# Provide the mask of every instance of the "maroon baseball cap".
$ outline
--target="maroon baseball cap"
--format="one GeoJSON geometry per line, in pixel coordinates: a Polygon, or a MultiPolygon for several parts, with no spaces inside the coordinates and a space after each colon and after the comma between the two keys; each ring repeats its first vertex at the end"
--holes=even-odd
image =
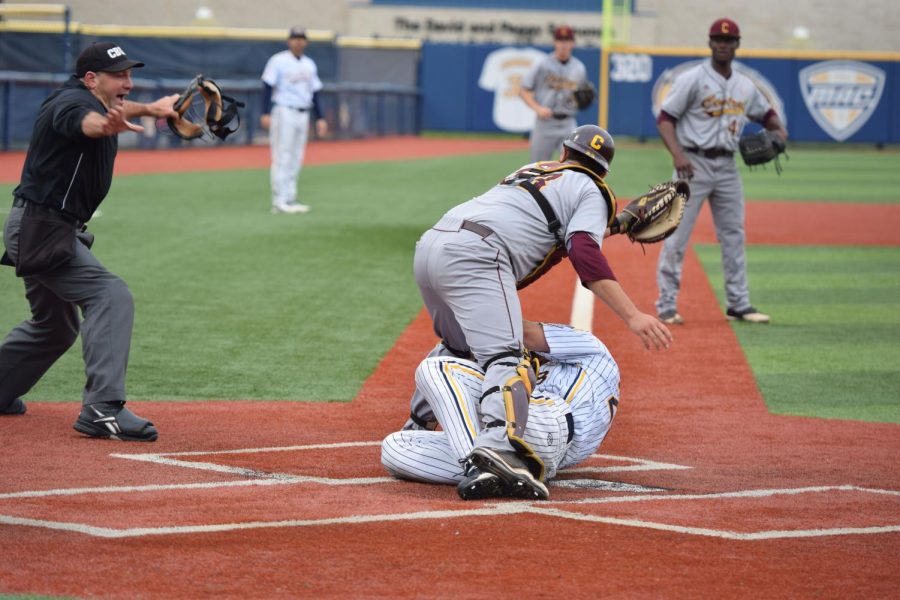
{"type": "Polygon", "coordinates": [[[145,63],[129,59],[126,54],[117,44],[110,42],[96,42],[85,48],[77,58],[75,76],[82,77],[88,72],[99,72],[103,71],[113,73],[136,67],[143,67],[145,63]]]}
{"type": "Polygon", "coordinates": [[[574,41],[574,31],[570,26],[566,25],[560,25],[554,29],[553,34],[554,40],[569,40],[574,41]]]}
{"type": "Polygon", "coordinates": [[[740,39],[740,30],[736,22],[727,18],[720,18],[711,25],[709,32],[709,37],[718,37],[735,38],[740,39]]]}

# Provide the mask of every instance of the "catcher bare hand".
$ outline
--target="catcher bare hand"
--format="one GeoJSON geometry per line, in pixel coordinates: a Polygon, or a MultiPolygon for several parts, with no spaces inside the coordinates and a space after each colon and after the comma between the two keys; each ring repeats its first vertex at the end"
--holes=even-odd
{"type": "Polygon", "coordinates": [[[183,139],[196,139],[208,132],[223,140],[240,128],[240,115],[237,107],[244,108],[244,103],[222,93],[220,87],[212,80],[198,75],[181,94],[173,107],[179,118],[170,117],[166,120],[172,132],[183,139]],[[192,109],[197,93],[202,99],[202,115],[196,115],[192,109]],[[235,118],[237,122],[233,129],[228,126],[235,118]]]}
{"type": "Polygon", "coordinates": [[[781,173],[782,168],[778,159],[779,154],[786,153],[786,144],[781,137],[767,130],[762,130],[757,133],[742,136],[739,141],[739,151],[745,163],[749,166],[764,164],[774,160],[777,174],[781,173]]]}
{"type": "Polygon", "coordinates": [[[610,228],[610,234],[626,234],[632,242],[647,243],[654,243],[664,240],[674,232],[682,218],[685,206],[690,196],[690,188],[688,182],[684,180],[668,181],[652,186],[648,192],[632,200],[616,217],[610,228]]]}
{"type": "Polygon", "coordinates": [[[585,79],[573,93],[574,100],[577,106],[578,110],[583,110],[591,106],[596,96],[596,91],[590,81],[586,80],[585,79]]]}

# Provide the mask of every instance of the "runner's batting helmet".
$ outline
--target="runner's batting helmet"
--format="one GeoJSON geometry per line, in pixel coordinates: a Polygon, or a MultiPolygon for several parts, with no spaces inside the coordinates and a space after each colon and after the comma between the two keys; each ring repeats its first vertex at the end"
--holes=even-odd
{"type": "Polygon", "coordinates": [[[577,128],[564,139],[563,146],[584,155],[593,163],[602,168],[601,176],[608,173],[615,153],[615,145],[612,136],[603,128],[593,125],[584,125],[577,128]]]}

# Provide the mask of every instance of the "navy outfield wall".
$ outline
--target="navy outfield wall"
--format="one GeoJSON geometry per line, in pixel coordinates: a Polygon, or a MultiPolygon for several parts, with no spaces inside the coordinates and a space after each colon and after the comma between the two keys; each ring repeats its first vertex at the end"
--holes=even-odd
{"type": "MultiPolygon", "coordinates": [[[[786,119],[792,141],[844,141],[881,144],[900,144],[900,53],[831,52],[827,53],[758,51],[748,50],[739,53],[736,67],[754,80],[786,119]]],[[[503,82],[495,81],[493,91],[480,84],[491,54],[500,50],[518,51],[523,54],[522,63],[535,51],[549,52],[549,47],[530,48],[523,46],[427,44],[423,44],[420,81],[422,93],[422,123],[424,129],[491,132],[510,131],[499,125],[495,104],[499,95],[513,96],[521,73],[512,68],[503,82]]],[[[609,109],[607,123],[612,134],[648,138],[658,136],[655,124],[656,109],[668,91],[672,78],[689,66],[708,59],[709,51],[705,49],[621,48],[610,54],[609,109]]],[[[600,56],[599,49],[575,49],[575,55],[583,61],[594,84],[598,87],[600,56]]],[[[600,121],[596,104],[578,115],[579,124],[600,121]]]]}
{"type": "MultiPolygon", "coordinates": [[[[552,52],[552,48],[544,46],[511,46],[487,44],[447,44],[425,43],[422,47],[420,75],[420,87],[422,94],[422,128],[428,130],[467,131],[484,132],[521,131],[501,128],[494,117],[494,109],[498,96],[514,101],[519,87],[518,81],[528,64],[532,64],[539,54],[552,52]],[[487,89],[481,85],[490,54],[509,49],[511,56],[506,62],[519,64],[495,64],[494,89],[487,89]],[[522,58],[516,61],[515,51],[522,52],[522,58]]],[[[574,55],[584,63],[594,86],[598,88],[600,57],[600,49],[575,49],[574,55]]],[[[593,106],[579,113],[577,117],[579,124],[597,122],[597,102],[593,106]]]]}

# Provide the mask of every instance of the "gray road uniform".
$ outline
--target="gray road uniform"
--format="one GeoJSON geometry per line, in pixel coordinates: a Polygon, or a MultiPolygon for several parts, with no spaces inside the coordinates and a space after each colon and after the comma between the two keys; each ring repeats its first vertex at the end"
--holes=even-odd
{"type": "Polygon", "coordinates": [[[530,136],[531,152],[531,160],[535,162],[551,160],[558,157],[564,138],[577,126],[575,116],[578,109],[572,94],[581,83],[587,80],[586,68],[580,60],[573,56],[563,63],[551,52],[530,70],[522,80],[522,87],[532,92],[536,101],[541,105],[550,108],[553,112],[553,117],[547,120],[537,119],[530,136]]]}
{"type": "Polygon", "coordinates": [[[687,204],[682,222],[673,235],[665,241],[658,261],[657,276],[659,295],[656,305],[658,314],[674,311],[680,286],[684,256],[690,236],[704,200],[708,199],[721,249],[727,307],[733,309],[744,309],[750,306],[745,256],[744,205],[742,182],[734,158],[740,135],[748,120],[763,121],[772,109],[764,95],[748,77],[736,71],[727,79],[715,71],[707,60],[677,77],[661,107],[661,118],[674,118],[677,141],[686,152],[693,166],[694,174],[690,181],[691,201],[687,204]]]}
{"type": "Polygon", "coordinates": [[[584,172],[562,163],[541,163],[526,166],[483,194],[452,209],[418,240],[414,261],[415,278],[437,334],[460,355],[470,352],[485,371],[484,390],[488,392],[481,405],[484,426],[473,445],[511,451],[505,427],[487,425],[507,421],[506,407],[499,391],[490,391],[506,384],[516,373],[515,367],[497,357],[522,353],[522,312],[516,290],[533,281],[566,255],[566,249],[558,247],[555,237],[548,229],[548,222],[534,198],[519,185],[526,179],[540,190],[560,221],[560,236],[568,244],[574,232],[586,232],[600,246],[611,215],[615,213],[615,199],[605,185],[584,172]]]}

